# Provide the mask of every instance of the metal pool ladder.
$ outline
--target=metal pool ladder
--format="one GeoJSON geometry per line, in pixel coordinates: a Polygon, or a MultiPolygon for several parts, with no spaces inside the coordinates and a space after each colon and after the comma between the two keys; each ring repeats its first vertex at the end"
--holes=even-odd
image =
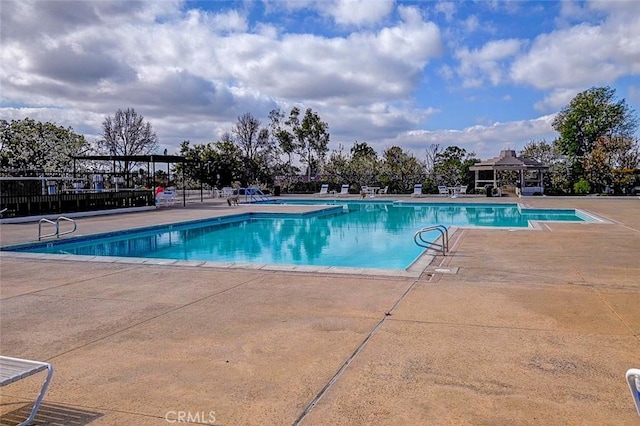
{"type": "Polygon", "coordinates": [[[77,224],[75,220],[62,216],[57,218],[55,222],[51,220],[44,218],[40,219],[39,224],[38,238],[39,242],[42,238],[54,237],[59,238],[59,236],[75,232],[77,229],[77,224]],[[55,226],[55,232],[48,234],[42,234],[42,224],[45,223],[51,224],[55,226]],[[67,221],[73,223],[73,229],[62,232],[60,232],[60,221],[67,221]]]}
{"type": "Polygon", "coordinates": [[[447,228],[443,224],[439,224],[419,229],[414,235],[414,241],[418,246],[426,248],[430,248],[439,251],[444,255],[449,251],[449,236],[447,228]],[[428,241],[423,238],[423,234],[427,233],[432,231],[436,231],[440,233],[442,238],[442,244],[437,243],[434,241],[428,241]]]}

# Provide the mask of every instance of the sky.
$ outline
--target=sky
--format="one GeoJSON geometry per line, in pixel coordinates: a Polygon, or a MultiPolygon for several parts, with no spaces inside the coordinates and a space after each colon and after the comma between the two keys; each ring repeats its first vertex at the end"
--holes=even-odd
{"type": "Polygon", "coordinates": [[[100,139],[103,121],[120,109],[134,108],[155,130],[160,145],[158,152],[178,153],[179,144],[186,139],[193,144],[214,142],[233,128],[240,116],[248,112],[267,126],[269,111],[278,108],[288,114],[292,107],[311,108],[329,125],[331,151],[343,146],[347,152],[355,142],[370,144],[379,154],[396,145],[421,158],[430,144],[461,147],[481,159],[497,156],[502,148],[520,150],[528,141],[552,141],[558,136],[551,124],[555,115],[578,93],[591,87],[609,86],[636,112],[640,111],[640,4],[635,0],[581,1],[464,1],[334,0],[176,1],[0,1],[0,118],[7,120],[28,118],[71,128],[91,141],[100,139]]]}

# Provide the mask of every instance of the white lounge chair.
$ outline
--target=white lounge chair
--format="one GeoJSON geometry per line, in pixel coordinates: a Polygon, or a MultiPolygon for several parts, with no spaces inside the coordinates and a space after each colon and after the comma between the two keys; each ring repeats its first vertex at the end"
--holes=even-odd
{"type": "Polygon", "coordinates": [[[350,185],[346,184],[343,184],[339,193],[337,193],[337,195],[341,196],[345,196],[350,194],[348,193],[350,185]]]}
{"type": "Polygon", "coordinates": [[[53,375],[53,367],[48,363],[4,356],[0,356],[0,387],[10,384],[37,373],[44,370],[48,370],[47,375],[39,394],[33,406],[29,417],[18,425],[27,425],[32,422],[36,415],[53,375]]]}
{"type": "Polygon", "coordinates": [[[458,192],[458,195],[466,195],[467,193],[467,191],[468,185],[461,185],[458,192]]]}
{"type": "Polygon", "coordinates": [[[320,190],[320,192],[315,194],[315,195],[320,196],[324,195],[328,195],[328,191],[329,185],[327,184],[322,184],[320,190]]]}
{"type": "Polygon", "coordinates": [[[166,205],[173,205],[175,202],[175,193],[176,193],[174,188],[165,188],[164,191],[160,192],[156,195],[156,206],[159,206],[163,204],[166,205]]]}
{"type": "Polygon", "coordinates": [[[449,191],[447,186],[440,185],[439,187],[438,185],[438,191],[439,195],[446,196],[450,195],[449,194],[449,191]]]}
{"type": "Polygon", "coordinates": [[[633,401],[635,405],[638,414],[640,417],[640,369],[629,369],[626,373],[627,382],[631,392],[633,401]]]}
{"type": "Polygon", "coordinates": [[[413,197],[421,197],[423,196],[422,191],[422,184],[415,184],[413,193],[410,195],[413,197]]]}
{"type": "Polygon", "coordinates": [[[379,190],[378,194],[382,195],[386,195],[388,191],[389,186],[385,186],[384,188],[379,190]]]}

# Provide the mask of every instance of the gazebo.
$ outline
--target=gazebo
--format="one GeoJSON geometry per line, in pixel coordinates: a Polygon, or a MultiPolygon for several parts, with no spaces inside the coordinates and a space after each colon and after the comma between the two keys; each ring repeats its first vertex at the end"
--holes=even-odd
{"type": "Polygon", "coordinates": [[[477,163],[469,169],[475,172],[475,189],[484,188],[488,185],[498,188],[502,187],[503,177],[508,174],[512,175],[517,172],[517,187],[516,191],[518,195],[544,194],[543,174],[549,167],[536,160],[525,158],[517,157],[515,150],[502,150],[499,156],[477,163]]]}

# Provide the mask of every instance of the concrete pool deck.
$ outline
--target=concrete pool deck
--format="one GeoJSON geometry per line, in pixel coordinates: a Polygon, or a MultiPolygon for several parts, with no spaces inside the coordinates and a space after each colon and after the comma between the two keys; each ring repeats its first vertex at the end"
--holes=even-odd
{"type": "MultiPolygon", "coordinates": [[[[519,202],[542,208],[579,208],[612,221],[608,224],[547,223],[538,230],[459,229],[452,237],[451,256],[436,257],[433,265],[452,273],[436,273],[433,266],[418,277],[310,273],[253,269],[27,259],[4,254],[0,258],[0,352],[4,355],[49,361],[56,371],[37,419],[38,424],[160,425],[189,420],[191,424],[247,425],[476,424],[588,424],[629,425],[639,421],[624,379],[626,369],[640,366],[640,202],[636,197],[553,198],[546,197],[490,199],[470,196],[454,200],[426,197],[410,201],[483,202],[519,202]]],[[[147,212],[79,218],[77,235],[284,206],[242,206],[233,208],[213,201],[147,212]]],[[[43,377],[37,376],[0,388],[0,424],[13,424],[28,411],[43,377]]],[[[0,224],[0,242],[3,246],[37,239],[37,223],[0,224]]]]}

